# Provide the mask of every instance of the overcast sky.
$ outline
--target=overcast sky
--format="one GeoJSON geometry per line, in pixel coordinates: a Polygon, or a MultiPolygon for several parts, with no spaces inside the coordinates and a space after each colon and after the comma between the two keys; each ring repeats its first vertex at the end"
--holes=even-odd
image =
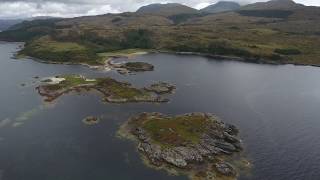
{"type": "MultiPolygon", "coordinates": [[[[153,3],[166,3],[170,2],[181,3],[198,9],[208,5],[215,3],[220,0],[0,0],[0,19],[9,18],[19,18],[41,16],[73,17],[77,16],[102,14],[109,13],[115,13],[129,11],[133,11],[137,10],[141,6],[153,3]]],[[[298,3],[308,5],[320,6],[320,0],[294,0],[298,3]]],[[[239,2],[243,4],[246,3],[262,1],[268,1],[266,0],[232,0],[239,2]]]]}

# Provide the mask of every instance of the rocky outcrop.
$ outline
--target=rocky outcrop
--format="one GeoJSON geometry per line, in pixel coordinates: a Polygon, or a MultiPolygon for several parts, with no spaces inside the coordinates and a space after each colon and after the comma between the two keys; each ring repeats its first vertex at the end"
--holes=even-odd
{"type": "Polygon", "coordinates": [[[121,74],[128,74],[136,72],[154,71],[154,66],[151,64],[143,62],[117,62],[117,60],[111,60],[107,62],[109,67],[116,70],[121,74]]]}
{"type": "Polygon", "coordinates": [[[154,92],[158,94],[168,94],[173,92],[176,88],[176,86],[172,84],[164,82],[159,82],[155,83],[144,89],[151,92],[154,92]]]}
{"type": "Polygon", "coordinates": [[[87,118],[83,119],[83,123],[87,125],[95,125],[99,123],[100,122],[100,118],[92,116],[88,116],[90,117],[85,117],[87,118]]]}
{"type": "Polygon", "coordinates": [[[229,163],[221,162],[217,162],[219,163],[215,163],[214,166],[218,173],[219,173],[226,176],[235,176],[236,174],[236,172],[234,168],[229,163]]]}
{"type": "Polygon", "coordinates": [[[143,62],[128,62],[123,64],[122,63],[121,68],[124,68],[132,72],[139,72],[148,71],[152,71],[154,70],[154,66],[151,64],[143,62]]]}

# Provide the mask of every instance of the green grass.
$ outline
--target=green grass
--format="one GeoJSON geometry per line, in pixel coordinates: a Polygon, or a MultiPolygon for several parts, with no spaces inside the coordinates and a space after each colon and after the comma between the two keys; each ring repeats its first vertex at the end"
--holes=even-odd
{"type": "Polygon", "coordinates": [[[275,50],[274,52],[279,54],[286,55],[298,55],[302,53],[301,51],[297,49],[287,48],[285,49],[275,49],[275,50]]]}
{"type": "Polygon", "coordinates": [[[131,100],[135,100],[136,97],[150,96],[152,94],[144,90],[133,87],[129,84],[117,81],[111,78],[100,78],[89,80],[84,77],[76,75],[65,75],[57,77],[62,78],[66,79],[57,84],[48,84],[44,85],[46,89],[53,91],[68,90],[75,87],[80,86],[87,86],[88,88],[97,89],[104,92],[109,95],[113,96],[115,98],[126,99],[131,100]]]}
{"type": "Polygon", "coordinates": [[[55,84],[50,84],[46,85],[46,89],[47,88],[54,91],[55,90],[67,89],[70,88],[82,85],[91,84],[95,85],[98,82],[94,81],[87,81],[84,77],[76,75],[62,75],[64,76],[59,76],[59,78],[63,78],[66,80],[59,82],[61,83],[55,84]]]}
{"type": "Polygon", "coordinates": [[[156,118],[148,119],[142,122],[142,126],[151,136],[154,142],[163,146],[175,146],[180,145],[184,143],[196,143],[200,140],[200,136],[207,130],[207,125],[209,124],[209,120],[202,116],[194,115],[192,116],[180,116],[168,118],[156,118]]]}
{"type": "Polygon", "coordinates": [[[87,84],[96,84],[96,81],[87,81],[86,78],[80,76],[74,75],[64,75],[66,76],[62,76],[60,77],[65,78],[65,80],[61,82],[60,83],[61,86],[66,87],[71,87],[87,84]]]}
{"type": "Polygon", "coordinates": [[[36,51],[45,51],[58,52],[77,51],[81,51],[86,50],[86,47],[74,42],[60,42],[53,40],[49,37],[47,36],[45,36],[33,41],[31,44],[33,46],[33,50],[36,51]]]}
{"type": "Polygon", "coordinates": [[[83,45],[81,45],[75,42],[61,42],[53,40],[49,36],[45,36],[27,43],[25,47],[20,53],[21,54],[41,59],[42,60],[55,62],[59,62],[64,63],[62,62],[76,63],[99,64],[99,57],[89,48],[83,45]]]}
{"type": "Polygon", "coordinates": [[[293,14],[293,12],[288,10],[239,10],[238,13],[244,16],[260,17],[271,18],[286,18],[291,15],[293,14]]]}

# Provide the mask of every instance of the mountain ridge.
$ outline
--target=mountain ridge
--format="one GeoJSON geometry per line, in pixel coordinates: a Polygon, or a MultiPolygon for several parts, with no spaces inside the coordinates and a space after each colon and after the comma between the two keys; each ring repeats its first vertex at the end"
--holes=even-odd
{"type": "Polygon", "coordinates": [[[228,11],[236,10],[240,8],[241,7],[239,3],[231,1],[220,1],[215,4],[210,5],[202,9],[200,9],[201,12],[212,13],[218,13],[228,11]]]}
{"type": "Polygon", "coordinates": [[[152,4],[140,7],[136,12],[140,14],[152,14],[157,15],[170,16],[178,14],[191,14],[196,13],[199,11],[195,9],[185,5],[177,3],[168,3],[164,4],[154,3],[156,4],[152,4]]]}
{"type": "Polygon", "coordinates": [[[296,9],[300,8],[305,7],[304,5],[296,3],[295,1],[291,0],[270,0],[272,1],[263,2],[259,2],[247,5],[242,7],[242,9],[249,10],[259,10],[264,9],[264,10],[268,9],[268,10],[272,9],[276,9],[289,10],[296,9]]]}

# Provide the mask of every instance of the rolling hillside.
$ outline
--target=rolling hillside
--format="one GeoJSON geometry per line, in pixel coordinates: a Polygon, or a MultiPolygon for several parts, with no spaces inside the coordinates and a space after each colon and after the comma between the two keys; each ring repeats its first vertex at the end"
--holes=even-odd
{"type": "Polygon", "coordinates": [[[260,63],[273,63],[277,64],[288,63],[314,65],[320,65],[320,53],[318,49],[320,45],[320,12],[319,7],[309,7],[294,3],[288,0],[275,0],[265,3],[258,3],[246,6],[238,10],[214,14],[202,13],[191,8],[176,4],[154,5],[143,7],[135,13],[107,14],[105,15],[67,19],[37,20],[16,25],[11,30],[0,33],[0,39],[10,41],[26,41],[26,48],[20,53],[31,56],[44,59],[57,60],[65,62],[71,61],[87,62],[90,58],[90,63],[101,61],[100,53],[133,48],[151,49],[174,52],[197,52],[207,54],[240,57],[245,61],[260,63]],[[80,56],[76,58],[70,58],[70,54],[74,54],[73,49],[64,49],[60,52],[49,51],[44,45],[48,43],[63,47],[64,43],[82,47],[80,56]],[[291,8],[282,8],[285,3],[289,3],[291,8]],[[183,11],[172,11],[176,8],[183,11]]]}

